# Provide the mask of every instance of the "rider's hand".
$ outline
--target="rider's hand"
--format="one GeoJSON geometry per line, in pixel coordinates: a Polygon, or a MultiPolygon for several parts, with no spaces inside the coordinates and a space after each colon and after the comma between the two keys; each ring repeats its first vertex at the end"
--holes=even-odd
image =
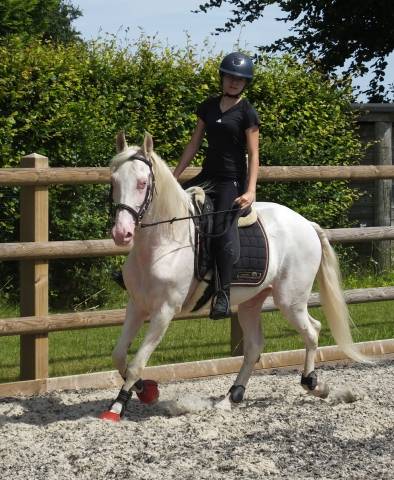
{"type": "Polygon", "coordinates": [[[240,207],[241,209],[245,209],[251,206],[251,205],[255,200],[255,192],[246,191],[243,195],[242,195],[234,200],[234,203],[237,203],[240,207]]]}

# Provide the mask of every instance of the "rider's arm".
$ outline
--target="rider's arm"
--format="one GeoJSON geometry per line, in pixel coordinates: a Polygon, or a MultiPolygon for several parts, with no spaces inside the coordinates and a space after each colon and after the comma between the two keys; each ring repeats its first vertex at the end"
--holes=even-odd
{"type": "Polygon", "coordinates": [[[174,170],[173,174],[177,180],[181,174],[189,165],[193,159],[200,147],[205,133],[205,124],[202,119],[198,118],[197,124],[190,141],[185,148],[182,154],[178,164],[174,170]]]}
{"type": "Polygon", "coordinates": [[[259,160],[259,128],[256,126],[246,129],[247,148],[248,154],[248,182],[246,191],[255,194],[256,190],[256,186],[258,174],[259,160]]]}
{"type": "Polygon", "coordinates": [[[255,201],[256,187],[258,173],[259,161],[259,129],[256,125],[245,130],[247,143],[248,159],[248,178],[247,187],[245,193],[239,197],[235,199],[235,203],[239,204],[241,208],[247,208],[255,201]]]}

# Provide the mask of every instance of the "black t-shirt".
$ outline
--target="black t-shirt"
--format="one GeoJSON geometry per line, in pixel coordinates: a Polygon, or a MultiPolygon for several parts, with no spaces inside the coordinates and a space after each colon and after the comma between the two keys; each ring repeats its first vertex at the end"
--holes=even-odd
{"type": "Polygon", "coordinates": [[[208,148],[206,157],[203,163],[203,172],[211,178],[215,178],[234,179],[242,181],[245,179],[247,170],[246,159],[246,137],[245,130],[251,127],[259,125],[259,119],[257,113],[248,100],[242,99],[235,105],[223,113],[220,108],[220,101],[221,97],[214,97],[206,100],[200,104],[197,110],[197,115],[204,121],[205,125],[208,144],[208,148]]]}

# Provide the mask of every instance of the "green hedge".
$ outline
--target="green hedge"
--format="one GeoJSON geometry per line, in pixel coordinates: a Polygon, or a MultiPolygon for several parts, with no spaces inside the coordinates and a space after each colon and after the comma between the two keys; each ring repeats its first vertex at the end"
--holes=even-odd
{"type": "MultiPolygon", "coordinates": [[[[209,95],[218,93],[218,57],[205,57],[191,46],[185,49],[166,48],[156,44],[151,38],[142,36],[133,50],[117,48],[113,40],[102,40],[87,44],[54,45],[36,40],[25,42],[16,36],[3,39],[0,45],[0,167],[18,167],[21,156],[34,152],[48,156],[51,167],[106,166],[114,152],[114,136],[119,129],[125,129],[130,143],[140,143],[145,130],[153,134],[157,152],[171,165],[175,164],[189,138],[196,121],[195,111],[197,104],[209,95]]],[[[279,59],[262,59],[256,68],[256,79],[247,93],[261,116],[261,164],[278,165],[340,165],[356,163],[363,151],[355,132],[355,120],[350,108],[351,96],[350,89],[336,87],[290,57],[279,59]]],[[[59,186],[50,190],[50,240],[106,238],[108,230],[107,186],[59,186]]],[[[358,195],[343,182],[317,183],[263,184],[259,189],[259,199],[284,203],[325,227],[347,226],[347,212],[358,195]]],[[[113,267],[114,259],[82,260],[76,262],[56,261],[51,268],[51,306],[69,308],[99,290],[103,280],[113,267]]],[[[0,189],[2,212],[0,219],[0,242],[16,241],[18,237],[18,208],[15,188],[0,189]]],[[[100,305],[111,297],[111,289],[107,288],[94,298],[100,305]]],[[[14,266],[2,265],[3,278],[12,273],[14,266]]],[[[203,157],[204,147],[195,160],[198,165],[203,157]]]]}

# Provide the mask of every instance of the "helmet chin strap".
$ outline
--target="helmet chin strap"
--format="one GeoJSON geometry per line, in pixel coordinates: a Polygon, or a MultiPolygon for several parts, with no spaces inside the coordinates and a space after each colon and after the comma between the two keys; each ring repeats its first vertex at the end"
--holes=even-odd
{"type": "Polygon", "coordinates": [[[239,98],[241,96],[242,92],[242,91],[238,94],[234,94],[224,93],[223,96],[231,98],[239,98]]]}

